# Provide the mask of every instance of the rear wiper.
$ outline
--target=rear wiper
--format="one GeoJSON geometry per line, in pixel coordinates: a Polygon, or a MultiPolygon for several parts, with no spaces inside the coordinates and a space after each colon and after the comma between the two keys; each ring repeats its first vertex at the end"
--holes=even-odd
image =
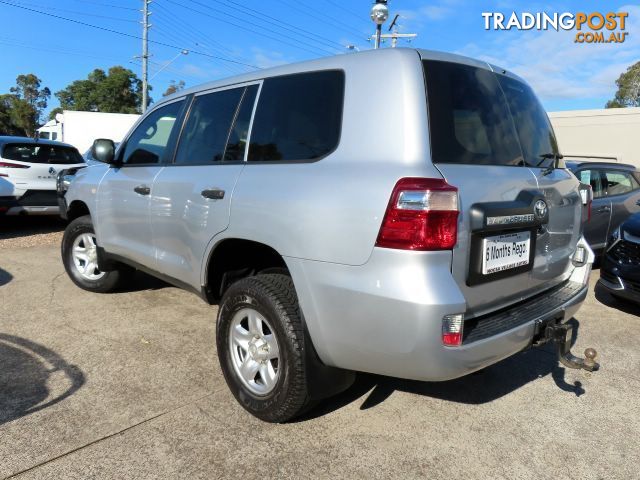
{"type": "Polygon", "coordinates": [[[540,155],[542,158],[542,160],[536,164],[536,167],[540,166],[545,160],[549,159],[553,159],[553,163],[551,165],[541,172],[541,175],[544,176],[548,175],[554,171],[558,167],[558,163],[564,156],[559,153],[547,153],[540,155]]]}

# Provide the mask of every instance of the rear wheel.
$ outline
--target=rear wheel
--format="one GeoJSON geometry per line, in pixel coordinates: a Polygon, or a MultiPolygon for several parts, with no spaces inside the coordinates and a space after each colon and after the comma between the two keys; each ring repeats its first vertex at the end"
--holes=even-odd
{"type": "Polygon", "coordinates": [[[110,292],[121,286],[124,280],[133,272],[132,268],[121,264],[114,271],[101,271],[98,266],[96,237],[90,215],[85,215],[74,220],[66,227],[62,242],[61,250],[63,262],[66,272],[74,283],[81,288],[92,292],[105,293],[110,292]]]}
{"type": "Polygon", "coordinates": [[[295,291],[291,277],[279,274],[261,274],[240,280],[231,286],[224,295],[220,305],[217,324],[217,346],[219,359],[226,382],[239,403],[254,416],[269,422],[284,422],[302,413],[310,403],[308,383],[308,369],[305,359],[305,334],[295,291]]]}

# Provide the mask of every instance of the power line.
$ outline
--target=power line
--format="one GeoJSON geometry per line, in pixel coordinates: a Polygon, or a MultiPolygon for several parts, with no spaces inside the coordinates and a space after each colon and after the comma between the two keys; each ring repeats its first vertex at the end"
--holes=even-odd
{"type": "MultiPolygon", "coordinates": [[[[359,40],[366,35],[353,28],[349,25],[341,21],[329,16],[324,12],[319,11],[312,8],[307,5],[294,3],[284,0],[279,0],[284,4],[316,20],[322,19],[323,22],[327,24],[333,25],[333,27],[345,31],[350,31],[352,35],[356,35],[359,40]],[[299,7],[306,7],[306,11],[299,7]]],[[[361,42],[366,43],[362,39],[361,42]]]]}
{"type": "MultiPolygon", "coordinates": [[[[247,12],[240,12],[255,18],[257,18],[269,24],[303,37],[324,45],[330,43],[338,46],[341,52],[344,45],[327,38],[271,16],[267,14],[245,6],[232,0],[218,0],[223,2],[233,4],[247,12]]],[[[228,7],[237,11],[239,9],[232,7],[228,7]]]]}
{"type": "Polygon", "coordinates": [[[356,18],[361,21],[364,21],[365,16],[356,13],[340,4],[339,3],[332,0],[325,0],[329,3],[335,7],[340,9],[356,18]]]}
{"type": "MultiPolygon", "coordinates": [[[[0,4],[3,4],[35,13],[70,22],[104,31],[122,36],[139,40],[143,40],[140,36],[119,31],[91,24],[77,20],[22,6],[11,3],[4,0],[0,0],[0,4]]],[[[190,50],[190,53],[220,60],[232,63],[246,66],[258,69],[259,67],[219,56],[209,54],[194,50],[190,50]]],[[[166,43],[150,40],[149,43],[153,43],[159,45],[175,49],[182,50],[186,48],[166,43]]]]}
{"type": "MultiPolygon", "coordinates": [[[[190,38],[194,45],[205,49],[206,51],[211,52],[211,49],[206,45],[207,43],[226,53],[227,56],[243,62],[248,63],[249,61],[228,48],[205,33],[188,23],[166,7],[160,2],[156,0],[154,5],[159,8],[161,12],[165,12],[171,19],[171,28],[176,29],[184,33],[187,38],[190,38]],[[204,38],[205,42],[203,42],[200,37],[204,38]]],[[[224,68],[235,74],[239,71],[244,72],[247,70],[239,65],[230,64],[232,65],[222,64],[224,68]],[[231,70],[231,67],[239,70],[231,70]]],[[[164,19],[156,16],[156,19],[160,18],[160,23],[164,24],[164,19]]]]}
{"type": "MultiPolygon", "coordinates": [[[[333,52],[318,48],[305,42],[292,43],[266,33],[254,30],[243,25],[226,20],[224,22],[244,30],[274,40],[292,47],[306,51],[315,55],[317,55],[319,50],[322,50],[332,55],[335,53],[333,52]],[[311,47],[315,50],[312,50],[301,45],[301,43],[311,47]]],[[[219,17],[202,11],[180,3],[174,0],[164,0],[173,4],[192,11],[201,15],[204,15],[217,21],[222,21],[219,17]]],[[[217,9],[211,7],[195,0],[188,0],[194,3],[203,6],[217,13],[221,13],[226,16],[238,19],[244,23],[256,26],[261,29],[265,27],[235,16],[221,12],[217,9]]]]}
{"type": "Polygon", "coordinates": [[[102,15],[92,13],[82,12],[54,7],[43,6],[38,4],[27,3],[23,2],[21,5],[41,8],[43,9],[57,11],[71,14],[91,17],[125,22],[134,23],[138,22],[135,20],[122,18],[102,15]]]}

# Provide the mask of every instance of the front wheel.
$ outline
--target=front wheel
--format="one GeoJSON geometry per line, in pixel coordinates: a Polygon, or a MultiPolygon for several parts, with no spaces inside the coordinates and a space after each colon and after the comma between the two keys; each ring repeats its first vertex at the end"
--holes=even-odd
{"type": "Polygon", "coordinates": [[[240,280],[228,289],[220,304],[217,323],[217,346],[219,359],[225,379],[234,396],[245,409],[258,418],[270,422],[285,422],[300,414],[310,403],[307,369],[305,358],[305,334],[295,291],[291,278],[281,274],[261,274],[240,280]]]}
{"type": "Polygon", "coordinates": [[[133,269],[120,264],[115,270],[106,272],[99,270],[98,266],[96,237],[90,215],[85,215],[74,220],[67,225],[63,237],[61,248],[62,259],[66,271],[71,280],[79,287],[85,290],[101,293],[111,292],[120,286],[127,277],[131,274],[133,269]]]}

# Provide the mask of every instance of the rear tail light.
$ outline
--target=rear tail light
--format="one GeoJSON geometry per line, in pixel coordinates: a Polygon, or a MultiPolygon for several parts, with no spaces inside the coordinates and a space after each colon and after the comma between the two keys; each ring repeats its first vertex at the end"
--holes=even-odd
{"type": "Polygon", "coordinates": [[[397,182],[391,196],[375,246],[388,248],[425,251],[440,250],[451,250],[457,242],[458,198],[458,190],[441,179],[411,178],[403,178],[397,182]]]}
{"type": "Polygon", "coordinates": [[[5,168],[19,168],[26,169],[31,167],[27,165],[18,164],[7,162],[0,162],[0,168],[4,167],[5,168]]]}
{"type": "Polygon", "coordinates": [[[442,343],[446,346],[460,346],[462,343],[464,319],[464,315],[462,314],[444,315],[442,322],[442,343]]]}

